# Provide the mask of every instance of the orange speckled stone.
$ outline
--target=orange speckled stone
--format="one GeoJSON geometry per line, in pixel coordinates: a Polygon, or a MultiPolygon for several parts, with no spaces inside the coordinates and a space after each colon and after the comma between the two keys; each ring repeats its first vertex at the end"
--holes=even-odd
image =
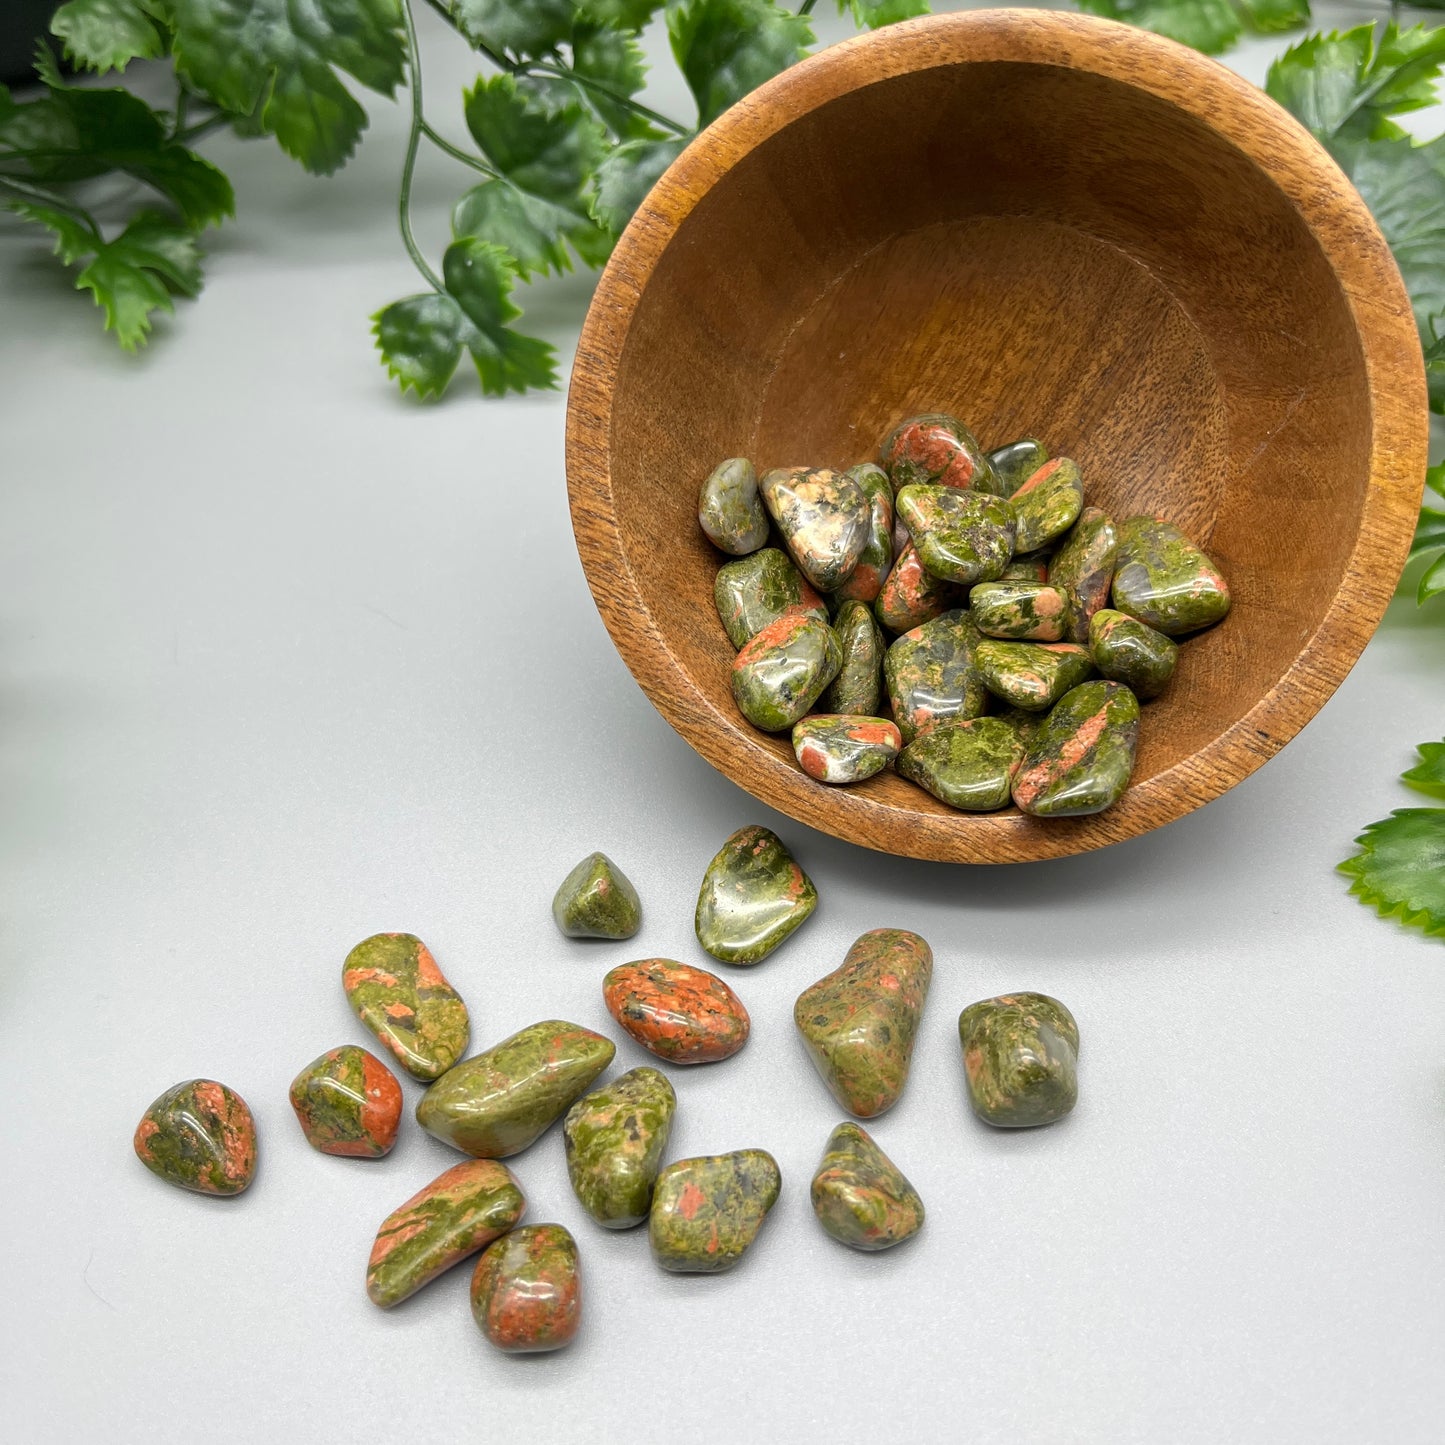
{"type": "Polygon", "coordinates": [[[395,1142],[403,1104],[401,1088],[394,1074],[372,1053],[355,1045],[346,1045],[323,1054],[298,1074],[290,1087],[290,1101],[308,1142],[320,1152],[343,1157],[378,1158],[388,1154],[395,1142]]]}
{"type": "Polygon", "coordinates": [[[224,1196],[239,1194],[249,1185],[255,1173],[257,1148],[254,1120],[245,1101],[225,1085],[204,1078],[181,1083],[164,1092],[147,1110],[134,1134],[133,1145],[138,1158],[157,1176],[178,1187],[205,1194],[224,1196]]]}
{"type": "Polygon", "coordinates": [[[633,1039],[658,1057],[675,1064],[707,1063],[726,1059],[742,1048],[750,1034],[750,1020],[747,1010],[727,983],[712,973],[664,957],[623,964],[611,970],[603,980],[604,1001],[610,1014],[633,1039]]]}
{"type": "Polygon", "coordinates": [[[582,1298],[578,1251],[575,1238],[560,1224],[539,1224],[517,1228],[490,1246],[478,1261],[471,1284],[471,1304],[475,1322],[492,1345],[508,1353],[538,1353],[562,1348],[575,1337],[580,1322],[582,1298]]]}

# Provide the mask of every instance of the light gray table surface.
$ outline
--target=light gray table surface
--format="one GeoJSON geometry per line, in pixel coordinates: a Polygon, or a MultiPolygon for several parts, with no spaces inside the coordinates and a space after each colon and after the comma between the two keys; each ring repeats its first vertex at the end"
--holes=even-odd
{"type": "MultiPolygon", "coordinates": [[[[368,348],[368,313],[416,287],[391,225],[402,116],[368,96],[374,124],[356,162],[332,182],[308,179],[268,145],[212,144],[238,183],[239,218],[214,237],[208,288],[137,361],[120,356],[24,231],[0,227],[0,406],[6,422],[0,517],[0,833],[4,954],[0,986],[5,1262],[0,1271],[0,1438],[39,1442],[475,1440],[515,1445],[632,1441],[1439,1442],[1445,1427],[1445,952],[1360,908],[1333,869],[1362,824],[1417,800],[1395,781],[1416,743],[1445,733],[1445,624],[1401,599],[1339,693],[1282,755],[1229,795],[1166,830],[1090,856],[1031,866],[962,869],[885,858],[777,817],[702,763],[652,709],[609,644],[575,559],[563,485],[563,396],[481,402],[466,384],[431,409],[395,396],[368,348]],[[346,949],[379,928],[419,932],[471,1004],[478,1045],[548,1015],[608,1028],[598,981],[612,963],[656,953],[705,964],[690,925],[702,868],[730,831],[755,820],[776,827],[816,880],[823,901],[808,927],[763,966],[736,977],[755,1035],[731,1063],[681,1074],[673,1156],[760,1145],[782,1164],[784,1195],[746,1261],[726,1277],[669,1277],[652,1265],[644,1236],[595,1229],[570,1194],[556,1130],[514,1161],[536,1220],[560,1219],[578,1234],[586,1265],[586,1324],[567,1352],[523,1360],[494,1354],[468,1318],[466,1267],[385,1315],[362,1292],[364,1261],[380,1218],[458,1156],[411,1125],[385,1162],[334,1161],[307,1148],[285,1098],[291,1076],[328,1046],[366,1041],[338,985],[346,949]],[[823,1237],[807,1204],[808,1181],[837,1112],[790,1025],[792,1000],[867,927],[917,928],[938,962],[907,1096],[874,1130],[928,1202],[923,1235],[890,1255],[861,1257],[823,1237]],[[1081,1103],[1067,1122],[1039,1132],[990,1133],[965,1104],[954,1020],[968,1001],[1017,987],[1059,994],[1082,1026],[1081,1103]],[[129,1137],[144,1107],[170,1083],[200,1074],[228,1081],[255,1109],[263,1162],[248,1194],[217,1203],[165,1188],[135,1161],[129,1137]],[[608,850],[641,888],[647,919],[630,944],[563,941],[547,908],[562,872],[590,848],[608,850]]],[[[591,283],[577,277],[527,293],[530,321],[569,355],[591,283]]],[[[433,112],[450,123],[469,61],[426,23],[433,112]]],[[[429,164],[417,195],[422,238],[436,245],[461,175],[429,164]]],[[[1231,60],[1257,80],[1278,44],[1252,43],[1231,60]]],[[[674,76],[662,74],[657,103],[681,106],[674,76]]],[[[617,1068],[647,1060],[623,1038],[617,1068]]]]}

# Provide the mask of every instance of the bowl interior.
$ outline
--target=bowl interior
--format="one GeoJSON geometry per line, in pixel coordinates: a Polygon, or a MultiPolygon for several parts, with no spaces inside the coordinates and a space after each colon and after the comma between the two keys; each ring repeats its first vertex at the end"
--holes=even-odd
{"type": "MultiPolygon", "coordinates": [[[[1176,522],[1211,552],[1234,588],[1235,610],[1225,624],[1188,642],[1171,689],[1145,709],[1133,794],[1236,724],[1284,678],[1330,606],[1350,562],[1370,475],[1370,397],[1365,362],[1346,295],[1319,245],[1286,196],[1251,159],[1193,115],[1120,79],[1049,64],[985,61],[913,70],[852,89],[793,120],[726,169],[679,224],[640,295],[614,378],[609,463],[617,533],[633,583],[677,667],[734,731],[711,759],[729,771],[734,757],[798,778],[788,737],[759,735],[736,715],[728,685],[733,652],[714,614],[711,584],[720,561],[696,525],[697,484],[721,457],[745,454],[759,466],[849,464],[874,457],[879,440],[903,415],[940,409],[962,416],[988,448],[1030,433],[1082,464],[1087,500],[1120,517],[1148,509],[1176,522]]],[[[955,830],[1039,829],[1033,819],[957,815],[890,772],[850,792],[955,830]]],[[[1069,822],[1051,821],[1049,852],[1068,852],[1069,822]]],[[[1029,843],[998,848],[997,857],[1029,856],[1029,843]]],[[[965,845],[958,856],[992,856],[986,846],[965,845]]]]}

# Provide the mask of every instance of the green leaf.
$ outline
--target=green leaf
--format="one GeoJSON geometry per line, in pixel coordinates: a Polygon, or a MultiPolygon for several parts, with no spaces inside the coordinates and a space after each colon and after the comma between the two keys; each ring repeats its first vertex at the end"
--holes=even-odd
{"type": "Polygon", "coordinates": [[[596,196],[592,211],[598,222],[612,232],[620,233],[661,175],[686,145],[686,138],[629,141],[616,147],[598,168],[596,175],[596,196]]]}
{"type": "Polygon", "coordinates": [[[1355,841],[1360,851],[1337,867],[1352,879],[1349,892],[1376,910],[1382,918],[1394,917],[1407,926],[1418,928],[1430,936],[1445,936],[1445,809],[1412,808],[1394,810],[1389,818],[1370,824],[1355,841]]]}
{"type": "Polygon", "coordinates": [[[1402,774],[1402,781],[1419,791],[1433,796],[1445,798],[1445,742],[1420,744],[1417,748],[1421,760],[1419,764],[1402,774]]]}
{"type": "Polygon", "coordinates": [[[642,30],[661,6],[663,0],[580,0],[577,13],[585,20],[589,20],[601,25],[633,32],[642,30]]]}
{"type": "Polygon", "coordinates": [[[1309,23],[1311,16],[1309,0],[1236,0],[1249,29],[1262,34],[1274,34],[1294,29],[1309,23]]]}
{"type": "Polygon", "coordinates": [[[1417,591],[1417,604],[1422,605],[1431,598],[1445,591],[1445,554],[1441,554],[1421,577],[1417,591]]]}
{"type": "Polygon", "coordinates": [[[672,51],[697,102],[700,128],[707,125],[726,109],[767,80],[801,59],[814,37],[808,19],[780,7],[771,0],[688,0],[668,12],[667,20],[672,51]]]}
{"type": "Polygon", "coordinates": [[[524,58],[543,57],[569,38],[577,12],[574,0],[447,0],[446,6],[464,36],[476,44],[524,58]]]}
{"type": "Polygon", "coordinates": [[[857,25],[870,29],[875,29],[928,13],[930,6],[929,0],[838,0],[839,14],[850,13],[857,25]]]}
{"type": "Polygon", "coordinates": [[[571,270],[568,242],[585,264],[596,265],[611,248],[611,236],[590,219],[522,191],[505,179],[485,181],[464,194],[453,208],[452,227],[455,238],[473,237],[494,243],[509,252],[524,280],[535,273],[559,273],[571,270]]]}
{"type": "Polygon", "coordinates": [[[398,382],[403,392],[413,388],[421,398],[438,397],[444,392],[455,371],[462,352],[464,329],[472,329],[452,297],[431,291],[393,303],[373,316],[373,334],[389,374],[398,382]]]}
{"type": "Polygon", "coordinates": [[[579,22],[572,35],[573,71],[583,81],[578,90],[618,139],[647,138],[660,134],[646,119],[624,102],[642,89],[647,71],[640,46],[633,36],[614,29],[604,28],[579,22]]]}
{"type": "Polygon", "coordinates": [[[1209,54],[1217,54],[1227,49],[1238,40],[1243,28],[1239,15],[1229,0],[1078,0],[1080,8],[1089,13],[1126,22],[1161,34],[1209,54]]]}
{"type": "Polygon", "coordinates": [[[312,172],[329,175],[350,157],[368,120],[365,112],[340,81],[339,69],[369,88],[391,96],[404,77],[406,62],[400,0],[212,0],[169,0],[175,24],[174,47],[178,72],[225,109],[242,116],[257,116],[262,131],[275,134],[281,148],[312,172]]]}
{"type": "Polygon", "coordinates": [[[94,252],[102,244],[100,235],[89,225],[77,216],[53,207],[22,201],[13,204],[10,208],[14,213],[49,230],[54,240],[54,251],[65,265],[72,265],[94,252]]]}
{"type": "Polygon", "coordinates": [[[55,12],[50,25],[51,33],[64,42],[65,53],[76,66],[103,73],[111,69],[122,70],[131,60],[157,58],[165,53],[165,40],[142,0],[69,0],[55,12]]]}
{"type": "Polygon", "coordinates": [[[1429,318],[1424,329],[1428,340],[1422,337],[1430,409],[1438,413],[1445,412],[1445,336],[1440,335],[1440,326],[1445,317],[1436,315],[1429,318]]]}
{"type": "Polygon", "coordinates": [[[521,189],[555,203],[571,206],[585,214],[584,193],[592,171],[605,150],[606,138],[599,124],[575,102],[555,111],[547,109],[519,91],[513,76],[505,74],[478,81],[465,96],[465,118],[472,137],[496,169],[521,189]]]}

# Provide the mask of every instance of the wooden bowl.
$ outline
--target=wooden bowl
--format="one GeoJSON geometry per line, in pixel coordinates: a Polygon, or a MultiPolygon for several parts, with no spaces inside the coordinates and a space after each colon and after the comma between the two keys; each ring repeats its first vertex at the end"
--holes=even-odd
{"type": "Polygon", "coordinates": [[[703,132],[664,175],[622,238],[601,279],[582,334],[569,395],[567,465],[574,530],[589,585],[617,648],[655,705],[708,762],[769,806],[830,834],[894,854],[970,862],[1032,861],[1124,840],[1183,816],[1239,782],[1292,738],[1339,685],[1381,618],[1408,552],[1427,458],[1426,394],[1416,330],[1398,270],[1366,207],[1317,142],[1260,91],[1200,54],[1134,28],[1068,13],[998,10],[929,17],[838,45],[778,76],[703,132]],[[1172,687],[1144,710],[1135,780],[1116,807],[1079,820],[958,814],[890,772],[853,788],[827,788],[799,771],[787,735],[765,736],[739,717],[729,690],[733,652],[714,611],[711,586],[720,561],[695,519],[699,482],[720,458],[744,454],[758,465],[844,466],[869,458],[897,419],[934,409],[960,414],[989,448],[1032,432],[1082,465],[1087,499],[1118,518],[1147,508],[1176,522],[1220,563],[1236,599],[1229,619],[1185,644],[1172,687]]]}

